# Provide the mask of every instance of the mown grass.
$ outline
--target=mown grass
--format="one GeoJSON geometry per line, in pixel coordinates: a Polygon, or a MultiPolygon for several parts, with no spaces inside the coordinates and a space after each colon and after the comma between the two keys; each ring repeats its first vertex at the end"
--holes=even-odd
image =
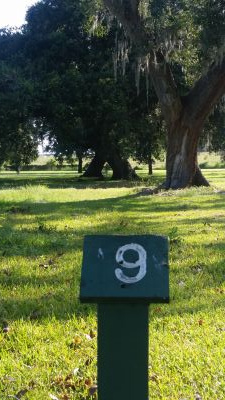
{"type": "MultiPolygon", "coordinates": [[[[97,326],[95,305],[81,305],[78,299],[79,292],[83,239],[86,234],[162,234],[170,237],[170,289],[171,301],[169,305],[151,305],[150,310],[149,382],[151,400],[221,400],[225,398],[225,263],[224,259],[225,237],[224,225],[225,221],[225,170],[209,170],[206,175],[213,184],[211,188],[191,189],[162,193],[152,196],[136,196],[137,191],[148,182],[133,183],[104,181],[92,182],[75,180],[72,173],[56,172],[45,174],[23,173],[18,177],[13,174],[1,174],[0,183],[2,189],[0,193],[0,283],[0,399],[45,400],[49,399],[76,400],[95,398],[96,370],[96,334],[97,326]]],[[[159,171],[149,184],[158,183],[163,177],[164,171],[159,171]]]]}

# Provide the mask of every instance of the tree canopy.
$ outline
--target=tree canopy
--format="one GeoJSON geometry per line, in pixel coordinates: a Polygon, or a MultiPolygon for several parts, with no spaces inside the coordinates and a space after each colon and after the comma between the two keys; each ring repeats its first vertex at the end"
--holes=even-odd
{"type": "MultiPolygon", "coordinates": [[[[90,20],[85,13],[84,2],[65,1],[61,2],[57,1],[51,2],[44,0],[31,8],[27,15],[27,25],[24,32],[24,49],[25,59],[29,59],[29,72],[32,76],[34,83],[33,111],[36,117],[44,117],[48,123],[48,133],[57,154],[63,153],[68,155],[78,151],[94,150],[98,155],[101,151],[101,158],[108,162],[115,167],[114,153],[117,153],[117,165],[120,159],[123,165],[127,165],[126,158],[137,152],[133,145],[139,140],[131,141],[130,136],[138,135],[141,129],[147,129],[150,124],[147,116],[150,109],[147,105],[145,96],[146,90],[144,86],[140,92],[143,102],[136,102],[136,90],[133,84],[132,63],[126,76],[119,75],[115,81],[112,58],[115,41],[115,26],[108,30],[106,24],[100,30],[97,35],[90,35],[90,20]],[[37,22],[41,20],[42,30],[37,22]]],[[[151,141],[151,149],[152,155],[158,154],[159,143],[151,141]]],[[[147,98],[153,109],[156,104],[156,98],[154,92],[147,98]]],[[[129,171],[125,175],[117,173],[113,177],[128,177],[129,171]]],[[[141,154],[140,148],[138,154],[141,154]]]]}
{"type": "MultiPolygon", "coordinates": [[[[225,91],[225,22],[223,1],[205,0],[156,1],[148,0],[41,0],[27,11],[27,23],[20,31],[4,30],[0,36],[0,69],[1,127],[0,150],[2,155],[12,154],[12,148],[21,150],[23,145],[24,154],[29,152],[34,158],[37,134],[42,135],[44,129],[51,141],[56,154],[69,156],[75,152],[81,154],[89,149],[94,150],[99,173],[106,160],[116,169],[116,165],[128,166],[127,159],[130,155],[140,161],[150,162],[153,157],[158,157],[163,146],[167,142],[166,180],[164,188],[177,188],[192,185],[208,184],[202,175],[197,162],[197,147],[204,128],[212,138],[211,143],[217,149],[223,145],[224,108],[222,102],[225,91]],[[205,123],[214,108],[216,113],[205,123]],[[27,152],[26,146],[29,142],[31,149],[27,152]],[[42,125],[41,134],[40,129],[39,119],[42,125]]],[[[115,171],[115,176],[123,176],[115,171]]]]}
{"type": "Polygon", "coordinates": [[[32,83],[26,76],[26,72],[22,61],[21,50],[21,37],[18,31],[2,30],[0,33],[0,164],[7,162],[13,166],[18,172],[23,164],[29,164],[33,159],[37,157],[37,131],[33,121],[31,109],[32,99],[32,83]]]}
{"type": "Polygon", "coordinates": [[[159,101],[161,110],[167,125],[168,132],[167,139],[167,177],[164,187],[169,188],[178,188],[190,185],[204,185],[208,184],[202,175],[197,163],[197,146],[205,121],[215,106],[222,98],[225,92],[225,67],[224,46],[225,30],[224,1],[206,0],[195,1],[183,0],[173,2],[169,0],[158,1],[132,0],[103,0],[103,4],[122,25],[125,32],[125,36],[129,39],[136,54],[138,62],[138,68],[142,67],[149,74],[159,101]],[[185,79],[185,92],[180,86],[173,72],[172,67],[174,61],[181,66],[185,79]]]}

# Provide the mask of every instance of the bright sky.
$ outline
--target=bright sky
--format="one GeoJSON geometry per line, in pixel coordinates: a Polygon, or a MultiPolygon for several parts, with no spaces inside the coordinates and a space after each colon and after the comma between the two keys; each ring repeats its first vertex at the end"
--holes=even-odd
{"type": "Polygon", "coordinates": [[[2,28],[6,26],[14,26],[18,27],[25,23],[25,15],[28,8],[34,4],[39,0],[0,0],[0,28],[2,28]]]}

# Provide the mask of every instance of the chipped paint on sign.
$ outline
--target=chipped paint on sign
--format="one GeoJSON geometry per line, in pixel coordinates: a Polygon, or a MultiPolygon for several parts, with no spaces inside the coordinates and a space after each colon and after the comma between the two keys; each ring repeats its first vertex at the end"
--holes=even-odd
{"type": "Polygon", "coordinates": [[[116,262],[122,266],[122,267],[130,269],[140,267],[139,271],[137,275],[133,277],[128,276],[123,273],[122,269],[118,268],[115,270],[115,274],[118,280],[128,284],[133,284],[138,282],[143,279],[146,274],[146,266],[147,254],[144,248],[140,245],[136,243],[132,243],[124,245],[118,248],[116,255],[116,262]],[[137,252],[139,256],[138,260],[132,263],[130,262],[125,261],[123,257],[124,253],[130,250],[132,250],[137,252]]]}
{"type": "Polygon", "coordinates": [[[98,251],[98,258],[104,259],[104,254],[101,248],[99,248],[98,251]]]}

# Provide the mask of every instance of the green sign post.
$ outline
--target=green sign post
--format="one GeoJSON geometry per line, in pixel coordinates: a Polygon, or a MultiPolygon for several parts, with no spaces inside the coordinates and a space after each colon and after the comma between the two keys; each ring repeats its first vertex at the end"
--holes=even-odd
{"type": "Polygon", "coordinates": [[[168,241],[165,237],[152,235],[132,236],[102,236],[86,236],[84,242],[84,248],[80,298],[82,302],[94,302],[98,304],[98,400],[148,400],[148,307],[149,303],[168,303],[169,297],[168,241]]]}

